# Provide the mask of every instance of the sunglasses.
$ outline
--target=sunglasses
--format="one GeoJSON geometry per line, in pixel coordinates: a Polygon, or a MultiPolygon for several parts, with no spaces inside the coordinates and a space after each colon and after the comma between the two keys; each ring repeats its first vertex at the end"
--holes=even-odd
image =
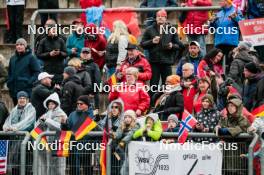
{"type": "Polygon", "coordinates": [[[112,108],[118,109],[118,106],[113,106],[110,108],[114,109],[112,108]]]}
{"type": "Polygon", "coordinates": [[[77,103],[77,105],[84,105],[84,103],[77,103]]]}

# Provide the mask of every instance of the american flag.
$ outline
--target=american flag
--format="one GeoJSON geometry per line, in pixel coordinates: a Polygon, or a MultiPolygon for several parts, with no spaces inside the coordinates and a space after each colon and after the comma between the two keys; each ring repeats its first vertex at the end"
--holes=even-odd
{"type": "Polygon", "coordinates": [[[8,141],[4,140],[0,140],[0,174],[6,174],[7,165],[7,161],[8,145],[8,141]]]}

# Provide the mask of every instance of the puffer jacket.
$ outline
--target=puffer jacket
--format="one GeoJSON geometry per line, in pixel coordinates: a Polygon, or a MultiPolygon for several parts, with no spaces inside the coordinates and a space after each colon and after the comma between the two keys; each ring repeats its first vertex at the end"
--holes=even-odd
{"type": "MultiPolygon", "coordinates": [[[[186,15],[186,18],[183,23],[183,27],[185,27],[189,26],[191,30],[187,32],[190,34],[205,34],[209,33],[207,31],[203,32],[202,29],[202,25],[203,25],[207,22],[208,18],[208,11],[188,11],[186,15]],[[196,31],[193,29],[197,28],[196,31]],[[193,26],[191,29],[191,25],[193,26]]],[[[196,7],[207,6],[211,6],[212,4],[211,0],[197,0],[197,1],[194,5],[192,1],[193,0],[187,0],[187,6],[190,7],[196,7]]]]}
{"type": "MultiPolygon", "coordinates": [[[[157,24],[153,22],[153,25],[148,27],[145,31],[143,35],[142,40],[140,44],[143,48],[149,51],[149,62],[152,63],[157,63],[170,65],[174,64],[177,58],[180,57],[181,53],[184,48],[183,44],[179,39],[177,34],[173,34],[170,32],[167,33],[163,31],[158,31],[160,30],[157,24]],[[155,36],[160,36],[161,38],[159,43],[155,45],[152,41],[155,36]],[[173,45],[172,49],[167,49],[167,45],[171,42],[173,45]]],[[[169,30],[172,26],[170,24],[167,24],[164,26],[165,30],[167,26],[169,30]]]]}

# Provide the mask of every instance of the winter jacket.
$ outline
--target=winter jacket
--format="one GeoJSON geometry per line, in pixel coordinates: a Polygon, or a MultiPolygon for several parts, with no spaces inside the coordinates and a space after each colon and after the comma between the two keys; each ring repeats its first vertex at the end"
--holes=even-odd
{"type": "Polygon", "coordinates": [[[45,106],[44,108],[43,103],[47,97],[48,97],[53,93],[53,89],[42,84],[40,84],[33,88],[32,93],[31,102],[34,107],[35,107],[36,111],[36,115],[37,121],[39,117],[43,115],[46,111],[45,106]]]}
{"type": "Polygon", "coordinates": [[[172,91],[167,94],[165,93],[155,93],[153,97],[152,97],[156,104],[155,107],[154,112],[159,112],[163,111],[160,118],[162,121],[167,121],[168,116],[171,114],[179,114],[178,117],[184,110],[184,101],[183,96],[181,92],[182,89],[181,86],[177,86],[171,90],[172,91]]]}
{"type": "MultiPolygon", "coordinates": [[[[107,42],[104,36],[99,34],[100,35],[96,35],[96,40],[92,40],[88,38],[86,38],[84,43],[85,47],[93,48],[98,51],[104,51],[106,50],[107,42]]],[[[100,70],[104,68],[103,67],[105,63],[105,55],[101,56],[99,56],[92,48],[92,58],[93,58],[95,63],[99,66],[100,70]]]]}
{"type": "Polygon", "coordinates": [[[231,62],[230,69],[228,76],[228,77],[232,78],[241,88],[243,86],[244,78],[244,73],[243,75],[245,63],[246,64],[250,62],[253,62],[253,58],[249,53],[247,50],[243,49],[244,50],[239,51],[237,55],[235,56],[233,61],[231,62]]]}
{"type": "MultiPolygon", "coordinates": [[[[207,34],[207,32],[203,32],[202,30],[202,26],[207,22],[208,18],[208,11],[188,11],[186,15],[186,17],[183,23],[183,27],[187,27],[189,26],[191,30],[187,32],[190,34],[207,34]],[[196,27],[196,31],[194,30],[196,27]],[[190,26],[192,25],[193,27],[190,26]]],[[[187,2],[186,2],[188,7],[198,7],[207,6],[211,6],[212,4],[211,0],[198,0],[194,5],[192,1],[192,0],[187,0],[187,2]]]]}
{"type": "Polygon", "coordinates": [[[9,111],[8,110],[4,103],[1,101],[0,102],[0,130],[4,129],[2,128],[4,124],[5,121],[9,115],[9,111]]]}
{"type": "Polygon", "coordinates": [[[237,11],[238,15],[234,19],[230,19],[229,16],[235,12],[236,12],[236,8],[233,6],[231,6],[227,8],[222,8],[222,10],[217,13],[217,15],[216,19],[212,24],[211,22],[211,27],[213,27],[219,30],[219,32],[216,32],[214,36],[215,37],[214,42],[215,47],[222,45],[237,46],[239,41],[239,29],[238,22],[242,20],[243,18],[242,14],[240,10],[237,11]]]}
{"type": "Polygon", "coordinates": [[[8,74],[6,69],[0,62],[0,89],[2,89],[3,88],[7,78],[8,74]]]}
{"type": "Polygon", "coordinates": [[[142,55],[138,55],[136,59],[131,63],[127,57],[125,61],[122,65],[121,64],[120,71],[124,75],[121,80],[123,82],[127,81],[126,80],[125,75],[126,73],[126,69],[130,67],[134,67],[138,68],[139,72],[138,77],[138,82],[142,83],[146,83],[146,81],[150,80],[152,76],[151,66],[150,65],[146,58],[142,55]]]}
{"type": "Polygon", "coordinates": [[[99,87],[101,80],[101,75],[100,70],[98,66],[94,61],[93,59],[90,60],[86,61],[82,63],[83,66],[89,74],[91,79],[93,92],[95,93],[96,92],[94,88],[93,90],[94,84],[97,84],[99,87]]]}
{"type": "MultiPolygon", "coordinates": [[[[179,39],[177,34],[173,34],[170,32],[167,33],[163,31],[159,31],[160,29],[156,23],[152,24],[154,25],[148,27],[145,31],[143,35],[142,40],[140,44],[143,48],[144,49],[149,51],[149,62],[151,63],[155,63],[166,64],[171,65],[175,63],[177,57],[181,56],[180,55],[179,53],[184,49],[184,45],[182,43],[179,39]],[[159,43],[155,45],[152,41],[155,36],[160,36],[161,38],[159,43]],[[173,45],[172,49],[167,49],[167,45],[171,42],[173,45]]],[[[172,27],[169,23],[163,26],[166,30],[166,26],[169,30],[172,27]]]]}
{"type": "Polygon", "coordinates": [[[162,132],[162,126],[161,122],[158,117],[158,116],[156,117],[151,117],[154,121],[153,127],[150,129],[152,130],[150,130],[145,133],[144,134],[144,130],[146,126],[147,116],[145,119],[144,126],[141,126],[141,128],[135,131],[133,135],[133,139],[136,140],[142,140],[144,136],[146,139],[146,141],[158,141],[160,139],[162,132]]]}
{"type": "MultiPolygon", "coordinates": [[[[177,4],[177,0],[143,0],[140,4],[140,8],[146,8],[161,7],[175,7],[179,6],[177,4]]],[[[150,17],[156,18],[155,17],[156,15],[155,14],[157,13],[153,12],[148,12],[147,16],[150,17]]]]}
{"type": "Polygon", "coordinates": [[[242,96],[243,98],[243,102],[244,106],[248,109],[247,110],[251,111],[253,106],[254,106],[254,100],[256,93],[257,85],[258,81],[264,76],[261,74],[257,74],[256,76],[249,78],[244,81],[243,88],[242,96]]]}
{"type": "Polygon", "coordinates": [[[216,72],[221,75],[223,75],[224,74],[222,65],[220,64],[213,64],[213,69],[210,69],[210,68],[205,60],[203,60],[205,59],[201,60],[198,66],[197,71],[197,76],[200,78],[206,76],[210,77],[209,71],[212,70],[210,71],[216,72]]]}
{"type": "Polygon", "coordinates": [[[115,132],[116,132],[116,131],[120,125],[121,124],[121,120],[123,119],[124,108],[124,104],[122,100],[119,99],[115,100],[114,100],[108,105],[107,110],[107,116],[102,119],[98,124],[103,128],[105,127],[106,121],[108,117],[108,126],[109,130],[111,130],[115,132]],[[110,114],[111,110],[112,110],[111,108],[114,103],[122,104],[121,105],[121,111],[119,115],[119,116],[112,117],[110,114]]]}
{"type": "Polygon", "coordinates": [[[243,105],[241,104],[242,105],[235,104],[237,107],[237,111],[236,116],[232,116],[228,113],[227,112],[227,117],[221,117],[219,122],[219,126],[220,124],[221,128],[225,128],[227,129],[229,134],[234,137],[243,132],[246,132],[248,127],[250,126],[249,122],[248,121],[245,117],[243,117],[242,113],[243,105]]]}
{"type": "Polygon", "coordinates": [[[85,39],[84,34],[79,35],[75,32],[71,34],[67,39],[66,45],[67,51],[67,55],[71,57],[80,57],[81,50],[84,46],[84,41],[85,39]],[[77,48],[77,54],[72,54],[72,48],[77,48]]]}
{"type": "Polygon", "coordinates": [[[6,3],[6,4],[11,6],[18,5],[25,5],[25,0],[7,0],[6,3]]]}
{"type": "Polygon", "coordinates": [[[182,76],[182,66],[186,63],[190,63],[194,65],[194,74],[197,75],[197,69],[199,64],[202,59],[202,55],[200,51],[199,54],[196,58],[191,57],[189,53],[184,57],[180,60],[177,66],[177,70],[176,71],[177,75],[182,76]]]}
{"type": "Polygon", "coordinates": [[[92,87],[92,83],[90,75],[85,69],[86,68],[82,68],[76,71],[78,72],[76,73],[79,78],[80,78],[82,87],[86,89],[87,91],[91,91],[92,87]]]}
{"type": "Polygon", "coordinates": [[[106,49],[106,53],[105,57],[107,68],[116,67],[117,64],[122,64],[122,63],[125,59],[127,54],[127,50],[125,48],[127,47],[128,43],[128,37],[121,35],[118,42],[114,43],[108,43],[106,49]]]}
{"type": "Polygon", "coordinates": [[[50,131],[54,130],[56,131],[60,131],[61,129],[61,117],[63,117],[63,116],[67,118],[67,116],[65,112],[60,108],[60,102],[59,97],[57,93],[54,93],[47,97],[43,103],[43,105],[47,110],[48,111],[44,114],[45,118],[45,123],[50,131]],[[53,110],[49,110],[48,107],[48,103],[49,101],[53,101],[57,103],[59,105],[53,110]]]}
{"type": "Polygon", "coordinates": [[[263,0],[248,0],[248,11],[249,19],[256,18],[260,18],[264,17],[264,4],[263,0]]]}
{"type": "Polygon", "coordinates": [[[193,75],[192,75],[188,78],[183,78],[181,79],[182,93],[184,101],[184,108],[190,113],[194,112],[193,111],[193,106],[195,94],[198,92],[197,85],[198,85],[197,82],[198,82],[196,77],[193,75]],[[190,87],[184,87],[184,82],[192,82],[192,86],[190,87]]]}
{"type": "Polygon", "coordinates": [[[61,107],[66,114],[68,115],[73,111],[75,110],[76,106],[77,98],[83,94],[83,88],[81,84],[81,81],[77,75],[70,77],[67,79],[63,81],[62,85],[62,89],[61,94],[62,94],[61,101],[61,107]]]}
{"type": "Polygon", "coordinates": [[[36,80],[38,75],[40,72],[40,67],[39,63],[36,58],[32,55],[31,50],[32,49],[27,48],[26,49],[25,53],[21,54],[15,53],[10,59],[8,71],[7,88],[8,86],[11,97],[16,98],[17,93],[22,90],[27,92],[30,96],[32,90],[33,84],[36,80]]]}
{"type": "Polygon", "coordinates": [[[142,113],[148,110],[148,109],[150,105],[150,98],[148,94],[144,89],[144,87],[142,83],[137,83],[136,85],[132,85],[130,86],[125,83],[121,83],[119,86],[120,90],[116,91],[111,91],[109,95],[109,100],[112,101],[115,99],[120,98],[124,103],[124,109],[125,111],[130,109],[135,111],[139,109],[142,113]]]}
{"type": "Polygon", "coordinates": [[[205,92],[201,92],[199,91],[195,94],[193,102],[193,110],[194,114],[195,114],[199,113],[202,109],[202,98],[207,94],[209,90],[205,92]]]}
{"type": "Polygon", "coordinates": [[[264,104],[264,77],[260,79],[257,83],[256,92],[255,91],[254,102],[254,108],[255,108],[263,104],[264,104]]]}
{"type": "Polygon", "coordinates": [[[18,131],[30,131],[33,129],[36,118],[36,113],[35,109],[31,103],[27,103],[25,107],[21,109],[21,108],[18,107],[18,105],[14,107],[10,113],[3,126],[4,131],[5,130],[9,128],[14,128],[18,131]]]}
{"type": "Polygon", "coordinates": [[[57,36],[53,37],[47,36],[45,38],[41,40],[36,54],[38,58],[43,60],[44,64],[43,72],[44,71],[45,71],[56,76],[52,79],[54,79],[60,83],[60,82],[62,79],[62,75],[64,68],[64,59],[65,59],[67,55],[66,46],[64,40],[57,36]],[[60,50],[60,55],[53,57],[50,56],[50,52],[53,50],[55,50],[58,49],[60,50]]]}

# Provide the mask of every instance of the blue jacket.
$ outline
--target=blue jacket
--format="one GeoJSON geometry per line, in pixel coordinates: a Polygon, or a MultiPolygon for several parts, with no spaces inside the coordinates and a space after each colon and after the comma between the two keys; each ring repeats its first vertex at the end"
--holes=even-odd
{"type": "Polygon", "coordinates": [[[78,56],[76,57],[80,57],[81,50],[84,46],[84,43],[85,39],[84,34],[83,34],[79,36],[78,36],[75,32],[71,34],[68,38],[66,43],[67,51],[67,55],[71,57],[78,56]],[[77,55],[72,55],[72,51],[70,50],[73,48],[77,48],[77,55]]]}
{"type": "Polygon", "coordinates": [[[222,10],[217,13],[217,18],[212,24],[211,22],[211,27],[214,27],[216,30],[214,37],[215,37],[214,43],[215,41],[215,47],[216,47],[223,44],[224,45],[237,46],[239,42],[239,29],[238,22],[243,19],[243,17],[241,11],[238,10],[238,14],[236,18],[232,19],[228,17],[236,11],[236,7],[232,6],[228,8],[222,8],[222,10]],[[216,31],[219,30],[219,32],[216,31]]]}
{"type": "Polygon", "coordinates": [[[262,0],[249,0],[248,3],[248,13],[249,19],[258,18],[260,18],[264,17],[264,1],[262,0]]]}
{"type": "Polygon", "coordinates": [[[7,88],[8,86],[11,97],[16,98],[17,93],[22,90],[27,92],[30,96],[32,90],[33,84],[36,80],[38,75],[40,72],[40,67],[39,63],[35,57],[33,56],[30,48],[26,48],[26,49],[25,53],[21,54],[15,53],[10,59],[10,61],[8,71],[7,88]]]}

